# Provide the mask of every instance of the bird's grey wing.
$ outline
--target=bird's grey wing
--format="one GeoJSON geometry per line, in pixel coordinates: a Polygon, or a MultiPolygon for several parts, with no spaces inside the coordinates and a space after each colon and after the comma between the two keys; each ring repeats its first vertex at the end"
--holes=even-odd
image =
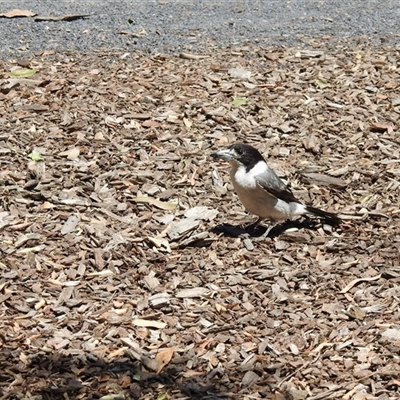
{"type": "Polygon", "coordinates": [[[287,202],[294,202],[298,203],[299,202],[295,197],[289,187],[277,176],[273,170],[268,170],[270,171],[257,175],[255,178],[258,185],[263,189],[270,195],[279,199],[283,200],[287,202]]]}

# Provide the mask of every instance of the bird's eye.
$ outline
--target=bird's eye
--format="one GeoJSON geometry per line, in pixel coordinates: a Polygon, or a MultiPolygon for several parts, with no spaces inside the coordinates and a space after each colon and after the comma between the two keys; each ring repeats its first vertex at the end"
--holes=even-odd
{"type": "Polygon", "coordinates": [[[243,155],[243,150],[241,149],[236,149],[236,153],[240,156],[243,155]]]}

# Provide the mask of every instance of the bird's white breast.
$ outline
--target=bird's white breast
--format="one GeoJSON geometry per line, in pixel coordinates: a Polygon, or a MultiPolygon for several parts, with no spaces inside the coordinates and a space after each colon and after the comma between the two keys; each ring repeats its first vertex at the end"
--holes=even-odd
{"type": "Polygon", "coordinates": [[[233,167],[230,174],[233,185],[239,185],[243,187],[251,189],[257,187],[256,176],[264,173],[268,173],[269,169],[268,165],[264,162],[259,161],[250,171],[246,171],[246,168],[242,165],[236,166],[236,168],[233,167]]]}
{"type": "Polygon", "coordinates": [[[247,211],[262,218],[268,218],[272,220],[281,220],[290,218],[296,215],[304,215],[305,209],[302,204],[295,202],[288,202],[271,195],[258,184],[256,178],[258,175],[268,173],[270,170],[266,163],[260,161],[251,169],[248,172],[243,165],[233,164],[230,174],[232,183],[237,194],[247,211]]]}

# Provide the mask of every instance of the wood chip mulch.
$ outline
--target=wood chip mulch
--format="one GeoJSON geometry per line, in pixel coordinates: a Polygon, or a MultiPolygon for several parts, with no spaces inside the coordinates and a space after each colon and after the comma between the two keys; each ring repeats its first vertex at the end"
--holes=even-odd
{"type": "Polygon", "coordinates": [[[400,398],[400,207],[400,142],[399,135],[400,93],[399,51],[392,49],[371,50],[364,46],[319,49],[315,44],[308,50],[242,47],[215,51],[203,57],[185,54],[180,57],[139,53],[86,55],[73,54],[41,55],[24,62],[0,62],[0,228],[0,399],[121,399],[304,399],[387,400],[400,398]],[[229,182],[228,165],[214,163],[209,154],[237,141],[256,146],[305,203],[342,215],[343,223],[335,229],[314,219],[303,219],[273,228],[270,238],[259,240],[260,231],[248,232],[242,227],[256,218],[245,213],[229,182]],[[9,76],[23,65],[38,72],[26,78],[9,76]]]}

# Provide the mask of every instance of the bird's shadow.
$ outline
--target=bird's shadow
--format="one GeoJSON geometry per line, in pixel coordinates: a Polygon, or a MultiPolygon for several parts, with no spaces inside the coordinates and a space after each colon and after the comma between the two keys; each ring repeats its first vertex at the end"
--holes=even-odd
{"type": "MultiPolygon", "coordinates": [[[[20,372],[24,378],[20,384],[22,388],[29,386],[34,398],[39,398],[45,400],[52,400],[86,398],[97,398],[100,393],[106,393],[114,388],[121,390],[122,382],[128,383],[124,386],[124,393],[132,399],[147,398],[154,398],[154,393],[163,387],[162,392],[174,392],[178,397],[183,398],[179,394],[184,395],[187,400],[222,400],[227,398],[226,387],[211,379],[207,373],[193,377],[183,378],[181,375],[182,367],[178,364],[166,368],[161,372],[155,373],[148,370],[143,364],[145,356],[139,360],[131,359],[129,352],[119,359],[108,361],[102,360],[89,353],[85,353],[79,357],[73,356],[66,356],[55,351],[50,353],[40,352],[30,359],[29,369],[20,372]],[[101,380],[104,375],[107,379],[101,380]]],[[[4,371],[4,377],[12,379],[12,373],[8,369],[4,371]]],[[[119,399],[125,398],[122,394],[117,397],[112,395],[100,398],[119,399]]],[[[14,356],[9,355],[11,361],[14,356]]],[[[11,398],[7,396],[0,399],[11,398]]]]}
{"type": "MultiPolygon", "coordinates": [[[[218,233],[222,233],[226,236],[234,237],[249,236],[253,238],[260,238],[264,237],[269,227],[261,224],[256,226],[252,226],[244,227],[240,225],[235,225],[224,223],[216,226],[212,229],[213,232],[218,233]]],[[[273,238],[277,237],[289,229],[294,228],[301,229],[305,229],[316,230],[321,226],[321,222],[318,220],[306,217],[294,221],[290,220],[284,222],[277,225],[272,228],[266,237],[273,238]]]]}

